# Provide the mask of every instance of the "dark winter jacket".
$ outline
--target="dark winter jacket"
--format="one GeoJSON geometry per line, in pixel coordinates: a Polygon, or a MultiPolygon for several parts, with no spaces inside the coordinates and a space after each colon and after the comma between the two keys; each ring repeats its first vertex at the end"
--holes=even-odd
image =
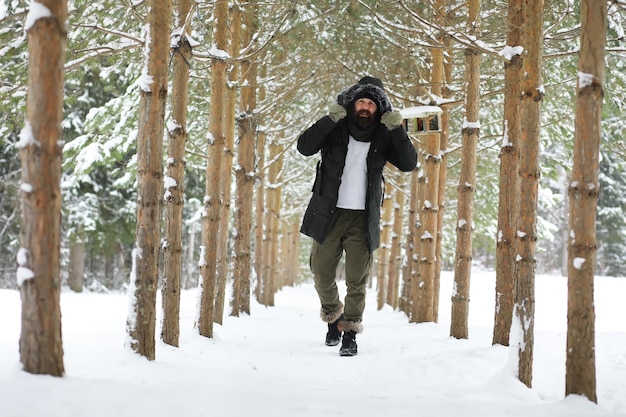
{"type": "MultiPolygon", "coordinates": [[[[302,155],[309,156],[321,151],[321,159],[317,165],[317,172],[312,191],[312,197],[306,210],[300,232],[311,237],[321,244],[323,244],[335,213],[339,187],[348,149],[349,138],[347,116],[336,123],[328,116],[324,116],[308,129],[299,137],[297,148],[302,155]]],[[[367,189],[365,209],[367,213],[367,240],[370,253],[379,247],[380,239],[379,221],[383,195],[382,187],[383,177],[382,172],[386,162],[390,162],[402,171],[408,172],[416,169],[417,159],[416,152],[404,128],[400,127],[390,131],[382,124],[374,130],[367,159],[367,189]]],[[[342,102],[341,94],[338,103],[347,106],[353,104],[342,102]]]]}

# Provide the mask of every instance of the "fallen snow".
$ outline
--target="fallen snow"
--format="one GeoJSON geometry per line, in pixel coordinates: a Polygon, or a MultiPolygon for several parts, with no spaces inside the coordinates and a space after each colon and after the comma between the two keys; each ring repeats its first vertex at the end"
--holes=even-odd
{"type": "Polygon", "coordinates": [[[224,325],[215,325],[215,339],[202,338],[193,327],[197,290],[182,291],[180,348],[176,348],[157,342],[156,360],[151,362],[124,348],[128,294],[73,293],[64,288],[61,299],[66,377],[59,378],[29,374],[21,370],[18,348],[20,329],[20,292],[0,289],[0,313],[3,319],[0,334],[0,416],[5,417],[119,417],[272,416],[352,416],[365,417],[404,416],[617,417],[626,415],[626,305],[621,301],[626,290],[626,279],[598,277],[595,282],[597,387],[598,405],[578,396],[564,397],[567,308],[567,279],[556,276],[537,276],[533,389],[528,389],[516,379],[511,365],[514,349],[491,344],[495,294],[494,273],[473,270],[468,341],[449,337],[453,272],[442,273],[439,323],[409,324],[405,315],[386,306],[377,312],[375,290],[370,288],[364,321],[365,331],[358,337],[359,355],[351,358],[339,357],[337,347],[324,347],[325,324],[320,321],[318,300],[311,283],[277,292],[274,307],[266,308],[252,302],[251,316],[233,317],[224,315],[224,325]]]}

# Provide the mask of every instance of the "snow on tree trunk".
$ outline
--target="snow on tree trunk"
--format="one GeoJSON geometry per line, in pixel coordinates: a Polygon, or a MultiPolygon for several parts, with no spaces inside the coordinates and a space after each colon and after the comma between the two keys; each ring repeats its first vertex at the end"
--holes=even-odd
{"type": "MultiPolygon", "coordinates": [[[[228,253],[230,239],[235,237],[229,235],[229,226],[231,211],[231,198],[232,194],[231,179],[235,146],[234,144],[239,74],[240,62],[231,62],[228,74],[228,81],[226,89],[225,124],[224,128],[225,136],[224,164],[223,171],[226,177],[222,184],[223,188],[220,203],[220,230],[221,236],[218,249],[219,257],[217,277],[214,322],[219,324],[223,324],[225,297],[230,257],[228,253]]],[[[230,9],[230,45],[229,56],[234,57],[239,56],[240,50],[242,20],[240,6],[235,4],[230,9]]]]}
{"type": "Polygon", "coordinates": [[[21,332],[19,344],[21,362],[25,371],[30,373],[63,376],[64,372],[61,326],[60,295],[61,280],[60,275],[61,191],[62,134],[64,71],[66,37],[67,4],[65,0],[43,0],[32,3],[24,25],[28,40],[29,63],[28,68],[28,89],[25,124],[17,144],[21,160],[22,177],[21,192],[21,222],[20,245],[17,255],[17,279],[22,299],[21,332]]]}
{"type": "Polygon", "coordinates": [[[168,83],[168,71],[170,36],[171,0],[152,0],[150,4],[146,27],[144,53],[145,62],[139,83],[140,91],[140,102],[137,147],[137,204],[135,248],[133,252],[133,272],[130,278],[132,291],[130,297],[129,315],[127,319],[128,342],[134,351],[150,360],[155,360],[156,293],[158,281],[158,267],[161,232],[161,210],[163,202],[163,135],[168,83]]]}
{"type": "Polygon", "coordinates": [[[500,152],[499,198],[498,215],[498,233],[496,239],[496,292],[493,335],[492,343],[508,346],[513,310],[515,251],[514,252],[515,230],[515,214],[517,209],[518,183],[518,165],[519,149],[518,144],[521,131],[520,104],[523,57],[522,38],[522,24],[523,20],[521,0],[509,0],[508,9],[508,21],[507,44],[505,50],[501,53],[510,60],[504,64],[504,121],[502,146],[500,152]]]}
{"type": "Polygon", "coordinates": [[[224,108],[227,64],[226,59],[226,52],[228,41],[228,1],[221,0],[215,2],[214,11],[214,17],[213,46],[211,50],[211,73],[210,77],[211,101],[209,118],[208,147],[208,157],[206,169],[206,182],[202,223],[203,228],[202,239],[204,249],[200,265],[201,284],[200,289],[200,305],[198,323],[199,334],[206,337],[213,337],[213,324],[215,313],[215,294],[217,281],[220,241],[227,238],[226,230],[220,230],[221,201],[223,189],[223,183],[230,180],[230,173],[224,173],[224,154],[225,150],[224,119],[224,108]]]}
{"type": "MultiPolygon", "coordinates": [[[[437,234],[437,240],[436,255],[437,259],[435,276],[434,303],[434,314],[435,318],[439,318],[440,278],[442,266],[442,246],[443,234],[444,212],[446,205],[446,189],[448,166],[448,149],[450,119],[449,112],[449,106],[443,104],[442,107],[443,112],[441,116],[440,152],[441,164],[439,178],[438,203],[437,234]]],[[[445,100],[452,96],[451,90],[448,86],[452,84],[452,56],[451,39],[447,35],[443,40],[444,48],[443,75],[442,86],[440,94],[445,100]]],[[[432,91],[439,92],[438,87],[432,91]]]]}
{"type": "MultiPolygon", "coordinates": [[[[238,316],[242,313],[250,315],[250,292],[252,277],[252,255],[251,251],[253,212],[253,196],[255,177],[255,154],[256,120],[254,113],[256,105],[256,64],[248,59],[241,63],[242,84],[240,101],[241,112],[237,119],[239,136],[235,174],[236,184],[236,194],[234,216],[234,247],[233,284],[233,298],[231,308],[231,315],[238,316]]],[[[244,45],[249,45],[256,30],[256,24],[253,13],[246,13],[245,24],[243,39],[244,45]]],[[[254,10],[254,5],[247,4],[246,11],[254,10]]]]}
{"type": "Polygon", "coordinates": [[[382,205],[382,219],[381,224],[380,247],[376,256],[377,272],[377,307],[379,311],[383,308],[386,298],[385,294],[386,290],[386,285],[388,278],[391,238],[391,230],[393,210],[392,189],[391,184],[388,180],[385,184],[384,195],[384,199],[382,205]]]}
{"type": "Polygon", "coordinates": [[[177,28],[172,37],[172,74],[171,117],[167,125],[168,143],[167,176],[164,184],[165,192],[164,204],[165,218],[163,254],[162,321],[161,338],[164,343],[177,347],[179,343],[180,329],[180,296],[183,256],[182,233],[184,197],[185,165],[185,150],[188,136],[187,131],[187,113],[190,65],[192,47],[187,36],[191,29],[190,27],[192,12],[191,0],[183,0],[177,4],[177,28]]]}
{"type": "MultiPolygon", "coordinates": [[[[255,296],[257,301],[261,303],[262,301],[264,278],[266,271],[264,260],[266,251],[265,240],[266,227],[264,222],[265,218],[265,208],[266,194],[265,189],[266,185],[265,156],[265,148],[266,136],[264,131],[257,132],[256,152],[257,156],[257,178],[255,208],[255,223],[254,266],[256,274],[256,279],[255,296]]],[[[263,87],[258,91],[261,101],[263,94],[263,87]]]]}
{"type": "Polygon", "coordinates": [[[543,32],[543,0],[525,0],[522,6],[524,15],[524,43],[527,54],[523,64],[521,115],[523,121],[519,145],[519,195],[524,197],[519,199],[515,236],[515,297],[514,314],[521,327],[521,339],[518,343],[518,376],[520,381],[529,387],[532,387],[532,375],[534,343],[535,279],[536,260],[535,255],[538,188],[540,175],[539,156],[539,147],[541,116],[541,105],[544,93],[541,79],[543,32]]]}
{"type": "Polygon", "coordinates": [[[420,238],[421,242],[420,274],[423,285],[422,290],[423,296],[418,304],[418,322],[436,322],[434,302],[435,302],[435,289],[437,222],[439,182],[440,156],[440,148],[439,133],[428,133],[422,137],[425,152],[424,161],[425,185],[420,217],[422,225],[420,238]]]}
{"type": "Polygon", "coordinates": [[[389,270],[389,277],[387,289],[387,303],[395,310],[398,306],[398,292],[399,276],[402,264],[401,242],[401,238],[403,234],[405,195],[404,190],[404,175],[399,172],[395,172],[396,187],[394,189],[394,195],[393,228],[391,246],[389,270]]]}
{"type": "MultiPolygon", "coordinates": [[[[465,118],[462,129],[462,162],[459,183],[457,190],[458,194],[456,241],[456,256],[450,332],[451,336],[457,338],[468,338],[468,332],[469,294],[472,258],[473,214],[476,174],[477,144],[480,132],[479,111],[480,87],[480,55],[478,51],[470,47],[465,50],[466,67],[465,84],[466,95],[465,112],[465,118]]],[[[478,33],[480,4],[479,0],[471,0],[468,4],[468,12],[467,23],[471,35],[476,37],[478,33]]]]}
{"type": "Polygon", "coordinates": [[[409,261],[412,264],[411,269],[410,286],[411,296],[411,311],[409,321],[413,323],[419,322],[420,318],[419,309],[424,297],[430,297],[425,293],[421,275],[420,262],[422,255],[422,250],[421,246],[422,242],[421,237],[423,228],[421,208],[425,197],[425,176],[423,172],[425,152],[416,146],[418,153],[418,170],[413,173],[417,179],[417,184],[412,185],[412,199],[414,200],[416,213],[415,222],[413,226],[414,232],[412,237],[413,253],[409,261]]]}
{"type": "MultiPolygon", "coordinates": [[[[407,221],[407,234],[405,246],[406,258],[406,262],[403,271],[403,284],[401,293],[400,308],[411,320],[413,300],[412,295],[413,276],[417,263],[413,261],[417,254],[418,249],[414,241],[417,233],[418,211],[419,204],[418,199],[419,174],[421,169],[417,168],[411,173],[409,189],[409,199],[407,221]]],[[[419,156],[419,144],[412,137],[412,141],[419,156]]]]}
{"type": "Polygon", "coordinates": [[[590,401],[597,402],[595,358],[595,342],[594,280],[597,245],[595,224],[596,220],[599,185],[598,179],[601,129],[601,117],[605,68],[604,61],[606,42],[607,2],[583,0],[581,4],[581,47],[579,55],[573,170],[569,191],[570,209],[568,268],[568,318],[566,372],[566,395],[575,394],[586,396],[590,401]]]}

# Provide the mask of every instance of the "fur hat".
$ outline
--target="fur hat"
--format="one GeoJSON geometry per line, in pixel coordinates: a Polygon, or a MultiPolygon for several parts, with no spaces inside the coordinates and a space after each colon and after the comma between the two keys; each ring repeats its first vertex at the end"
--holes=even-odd
{"type": "Polygon", "coordinates": [[[340,93],[337,98],[337,103],[344,107],[350,111],[353,103],[360,98],[368,98],[372,100],[376,103],[379,115],[381,115],[392,110],[392,105],[383,88],[383,84],[381,80],[375,77],[365,76],[359,82],[340,93]]]}

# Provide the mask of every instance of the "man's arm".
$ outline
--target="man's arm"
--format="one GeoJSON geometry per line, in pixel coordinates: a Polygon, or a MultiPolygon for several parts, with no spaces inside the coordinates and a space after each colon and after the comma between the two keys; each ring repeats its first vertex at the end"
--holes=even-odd
{"type": "Polygon", "coordinates": [[[324,116],[302,133],[298,139],[297,148],[300,153],[306,156],[310,156],[316,154],[325,144],[327,136],[335,127],[336,125],[329,116],[324,116]]]}
{"type": "Polygon", "coordinates": [[[387,156],[388,161],[402,171],[407,172],[414,170],[417,165],[417,153],[413,144],[408,136],[404,127],[401,126],[389,131],[389,138],[391,145],[388,149],[387,156]]]}

